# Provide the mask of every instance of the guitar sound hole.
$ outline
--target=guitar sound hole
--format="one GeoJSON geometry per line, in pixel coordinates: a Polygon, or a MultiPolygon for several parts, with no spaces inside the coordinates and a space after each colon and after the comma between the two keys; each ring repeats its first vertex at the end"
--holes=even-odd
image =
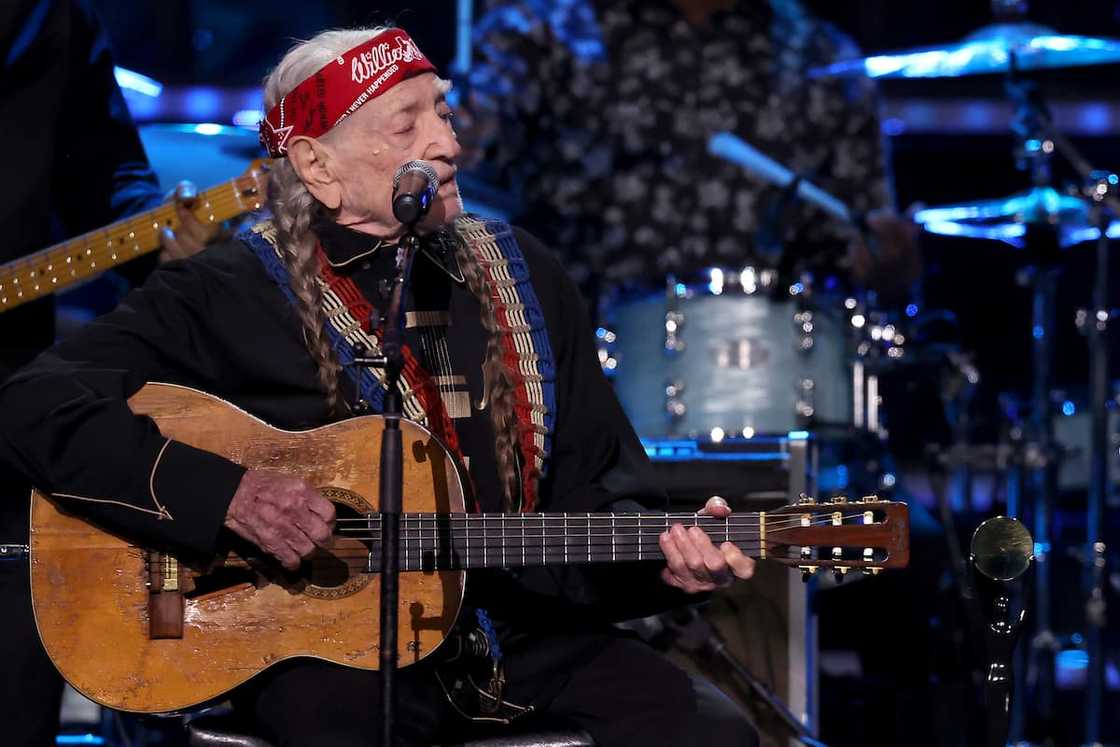
{"type": "Polygon", "coordinates": [[[372,541],[352,538],[339,531],[343,527],[353,527],[357,523],[353,520],[362,518],[362,514],[349,505],[335,500],[337,522],[333,545],[330,550],[318,550],[305,561],[303,572],[308,583],[302,593],[312,596],[326,598],[337,598],[354,594],[370,582],[372,574],[364,573],[372,541]]]}

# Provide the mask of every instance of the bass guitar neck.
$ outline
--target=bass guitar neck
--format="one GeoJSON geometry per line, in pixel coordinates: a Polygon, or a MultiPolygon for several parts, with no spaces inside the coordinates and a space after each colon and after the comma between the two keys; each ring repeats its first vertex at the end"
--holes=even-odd
{"type": "MultiPolygon", "coordinates": [[[[35,253],[0,265],[0,313],[71,287],[128,261],[160,249],[160,234],[166,229],[178,229],[178,217],[174,204],[168,203],[79,236],[35,253]]],[[[204,224],[218,223],[261,208],[266,191],[267,162],[258,159],[241,176],[202,192],[195,198],[191,212],[204,224]]]]}

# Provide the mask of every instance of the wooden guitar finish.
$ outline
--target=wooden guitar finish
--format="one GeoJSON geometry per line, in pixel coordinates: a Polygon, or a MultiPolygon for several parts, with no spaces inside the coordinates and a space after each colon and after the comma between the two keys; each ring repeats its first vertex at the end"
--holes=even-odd
{"type": "MultiPolygon", "coordinates": [[[[245,542],[232,542],[230,552],[194,565],[158,549],[138,547],[63,510],[53,499],[35,491],[31,509],[31,592],[36,621],[46,651],[65,678],[88,698],[115,709],[140,712],[172,712],[213,700],[277,662],[300,655],[371,670],[378,667],[380,524],[377,502],[379,453],[384,420],[379,416],[359,417],[301,433],[277,430],[218,398],[181,386],[149,384],[129,401],[134,411],[152,416],[165,436],[224,456],[244,466],[286,472],[319,487],[338,509],[334,546],[309,556],[299,571],[289,574],[245,542]]],[[[402,420],[404,495],[401,523],[399,661],[403,667],[430,655],[448,635],[461,608],[467,569],[663,560],[657,537],[676,523],[699,527],[716,542],[731,542],[749,555],[813,573],[821,569],[873,573],[906,565],[909,551],[907,506],[870,497],[851,501],[839,496],[823,504],[805,496],[796,504],[766,512],[737,512],[722,519],[693,512],[468,514],[463,483],[454,459],[432,435],[412,422],[402,420]]]]}
{"type": "MultiPolygon", "coordinates": [[[[123,711],[172,712],[218,697],[272,664],[293,656],[311,656],[354,667],[375,669],[378,663],[379,583],[377,574],[354,575],[329,588],[271,583],[264,585],[243,582],[196,597],[184,593],[181,638],[152,640],[149,633],[148,555],[145,550],[109,534],[64,511],[40,493],[32,495],[31,580],[36,624],[51,660],[75,688],[94,701],[123,711]]],[[[153,416],[165,436],[220,454],[247,467],[272,469],[300,476],[312,484],[350,491],[376,511],[380,418],[355,418],[307,432],[289,432],[275,429],[220,400],[188,388],[149,384],[130,400],[134,411],[153,416]]],[[[446,638],[461,605],[465,576],[463,571],[403,573],[400,578],[400,664],[410,664],[428,655],[446,638]]],[[[430,434],[409,421],[402,421],[406,508],[443,513],[464,511],[464,492],[458,473],[430,434]]],[[[189,588],[192,572],[179,568],[182,587],[189,588]]],[[[362,548],[356,540],[340,540],[335,547],[349,543],[362,548]]]]}

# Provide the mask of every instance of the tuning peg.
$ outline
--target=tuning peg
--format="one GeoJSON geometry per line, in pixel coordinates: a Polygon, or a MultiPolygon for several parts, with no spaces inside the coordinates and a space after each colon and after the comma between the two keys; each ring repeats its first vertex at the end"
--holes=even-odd
{"type": "Polygon", "coordinates": [[[816,505],[816,500],[812,497],[802,493],[799,497],[798,501],[798,505],[816,505]]]}
{"type": "Polygon", "coordinates": [[[819,566],[811,565],[799,566],[802,571],[802,580],[805,584],[810,580],[814,573],[818,570],[819,566]]]}
{"type": "Polygon", "coordinates": [[[843,566],[839,566],[834,568],[834,577],[837,584],[839,584],[843,582],[849,569],[843,566]]]}
{"type": "Polygon", "coordinates": [[[842,495],[838,495],[833,497],[830,502],[834,504],[844,504],[848,501],[847,497],[842,495]]]}
{"type": "Polygon", "coordinates": [[[866,495],[859,498],[857,502],[864,503],[873,503],[880,502],[879,496],[875,495],[866,495]]]}

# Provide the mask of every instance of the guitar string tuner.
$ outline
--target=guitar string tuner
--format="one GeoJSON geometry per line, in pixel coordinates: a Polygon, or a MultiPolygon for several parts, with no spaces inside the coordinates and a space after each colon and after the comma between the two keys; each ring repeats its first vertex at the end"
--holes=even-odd
{"type": "Polygon", "coordinates": [[[830,502],[836,504],[844,504],[848,501],[847,497],[842,495],[838,495],[833,497],[830,502]]]}
{"type": "Polygon", "coordinates": [[[802,493],[798,499],[798,505],[812,505],[816,504],[816,500],[812,497],[802,493]]]}
{"type": "Polygon", "coordinates": [[[846,576],[848,569],[847,567],[836,567],[833,571],[835,581],[838,585],[843,582],[846,576]]]}

